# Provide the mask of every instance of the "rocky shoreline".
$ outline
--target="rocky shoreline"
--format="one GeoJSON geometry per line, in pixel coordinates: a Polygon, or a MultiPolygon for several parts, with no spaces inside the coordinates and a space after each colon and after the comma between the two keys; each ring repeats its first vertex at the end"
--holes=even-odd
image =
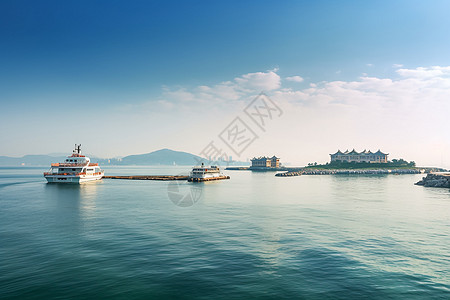
{"type": "Polygon", "coordinates": [[[275,174],[275,176],[280,177],[287,177],[298,176],[302,175],[302,172],[298,171],[299,172],[290,171],[288,172],[279,173],[275,174]]]}
{"type": "Polygon", "coordinates": [[[429,173],[431,174],[427,174],[427,176],[422,178],[422,180],[414,184],[426,187],[433,187],[450,188],[450,174],[439,174],[429,173]]]}
{"type": "Polygon", "coordinates": [[[303,170],[301,175],[351,175],[356,174],[354,175],[365,174],[420,174],[424,172],[422,170],[414,169],[355,169],[351,170],[345,169],[338,169],[334,170],[332,169],[328,170],[318,169],[312,169],[310,170],[303,170]]]}
{"type": "Polygon", "coordinates": [[[332,169],[328,170],[320,169],[289,169],[282,173],[278,173],[274,176],[281,177],[287,177],[305,175],[356,175],[387,174],[392,174],[396,175],[405,174],[418,174],[425,173],[425,170],[413,169],[355,169],[351,170],[345,169],[332,169]]]}

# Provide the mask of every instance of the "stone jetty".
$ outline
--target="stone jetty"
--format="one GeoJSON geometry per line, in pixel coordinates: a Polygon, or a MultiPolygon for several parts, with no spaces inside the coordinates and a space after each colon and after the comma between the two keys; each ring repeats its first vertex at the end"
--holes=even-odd
{"type": "Polygon", "coordinates": [[[396,174],[398,175],[403,174],[420,174],[425,172],[423,170],[415,169],[333,169],[305,169],[302,171],[302,175],[354,175],[377,174],[396,174]]]}
{"type": "Polygon", "coordinates": [[[280,177],[287,177],[298,176],[302,175],[302,172],[297,171],[297,172],[292,171],[290,172],[279,173],[275,174],[275,176],[280,177]]]}
{"type": "Polygon", "coordinates": [[[304,175],[360,175],[383,174],[392,174],[396,175],[405,174],[420,174],[425,172],[425,170],[415,169],[313,169],[306,168],[302,169],[288,169],[287,172],[274,174],[278,177],[288,177],[304,175]]]}
{"type": "Polygon", "coordinates": [[[107,179],[118,179],[139,180],[160,180],[164,181],[171,180],[188,180],[189,176],[184,176],[164,175],[151,175],[153,176],[147,175],[133,175],[129,176],[105,176],[102,178],[107,179]]]}
{"type": "Polygon", "coordinates": [[[427,176],[422,178],[422,180],[414,184],[427,187],[433,187],[450,188],[450,174],[443,174],[429,173],[431,174],[427,174],[427,176]]]}

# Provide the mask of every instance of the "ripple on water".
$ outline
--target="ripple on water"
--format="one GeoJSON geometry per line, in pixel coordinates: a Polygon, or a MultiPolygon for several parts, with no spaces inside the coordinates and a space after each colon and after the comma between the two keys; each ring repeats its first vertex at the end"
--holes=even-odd
{"type": "MultiPolygon", "coordinates": [[[[450,194],[448,190],[434,190],[412,185],[421,177],[415,175],[393,176],[302,176],[285,180],[268,173],[233,172],[229,181],[201,185],[202,197],[194,206],[182,208],[173,204],[167,196],[167,182],[106,181],[80,186],[47,185],[39,172],[28,177],[22,172],[9,170],[0,177],[0,282],[2,298],[143,298],[203,298],[208,299],[257,298],[334,299],[450,299],[450,281],[449,228],[450,194]]],[[[117,168],[113,172],[136,172],[136,168],[117,168]]],[[[154,168],[141,173],[155,174],[161,170],[154,168]]]]}

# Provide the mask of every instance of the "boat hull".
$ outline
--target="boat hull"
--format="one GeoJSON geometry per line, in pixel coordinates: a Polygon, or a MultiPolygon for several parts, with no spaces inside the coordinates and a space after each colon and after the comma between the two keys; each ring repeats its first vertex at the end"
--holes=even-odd
{"type": "Polygon", "coordinates": [[[100,180],[102,179],[103,175],[103,174],[99,175],[82,175],[78,176],[72,175],[74,176],[66,175],[46,175],[44,176],[47,180],[48,183],[68,183],[77,184],[85,182],[100,180]]]}
{"type": "Polygon", "coordinates": [[[188,180],[190,182],[201,182],[217,180],[230,179],[230,177],[228,176],[222,175],[222,176],[204,177],[189,177],[188,180]]]}
{"type": "Polygon", "coordinates": [[[188,181],[193,182],[198,182],[211,181],[216,180],[229,179],[230,177],[225,175],[221,173],[214,173],[210,174],[204,174],[200,176],[190,176],[188,179],[188,181]]]}

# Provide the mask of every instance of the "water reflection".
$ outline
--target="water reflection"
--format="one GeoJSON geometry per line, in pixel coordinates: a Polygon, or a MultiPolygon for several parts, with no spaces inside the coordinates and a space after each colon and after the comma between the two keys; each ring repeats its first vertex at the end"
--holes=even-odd
{"type": "Polygon", "coordinates": [[[279,233],[272,228],[268,227],[269,228],[264,228],[261,234],[261,241],[257,245],[257,249],[259,249],[258,254],[259,258],[261,258],[266,264],[274,266],[280,266],[283,254],[281,250],[282,245],[281,240],[279,233]]]}
{"type": "Polygon", "coordinates": [[[188,207],[192,206],[203,198],[204,183],[193,183],[179,180],[175,180],[168,183],[167,190],[168,197],[176,206],[183,207],[188,207]]]}
{"type": "Polygon", "coordinates": [[[94,181],[81,184],[46,184],[44,189],[46,198],[47,199],[54,202],[55,214],[56,218],[61,220],[62,223],[72,222],[74,224],[84,223],[89,220],[95,217],[96,205],[95,201],[98,193],[99,188],[103,185],[103,181],[94,181]]]}
{"type": "Polygon", "coordinates": [[[330,176],[330,192],[334,199],[334,201],[343,201],[348,203],[348,200],[357,201],[373,201],[377,202],[382,201],[386,198],[386,188],[389,183],[387,179],[392,175],[379,174],[375,175],[340,175],[330,176]]]}

